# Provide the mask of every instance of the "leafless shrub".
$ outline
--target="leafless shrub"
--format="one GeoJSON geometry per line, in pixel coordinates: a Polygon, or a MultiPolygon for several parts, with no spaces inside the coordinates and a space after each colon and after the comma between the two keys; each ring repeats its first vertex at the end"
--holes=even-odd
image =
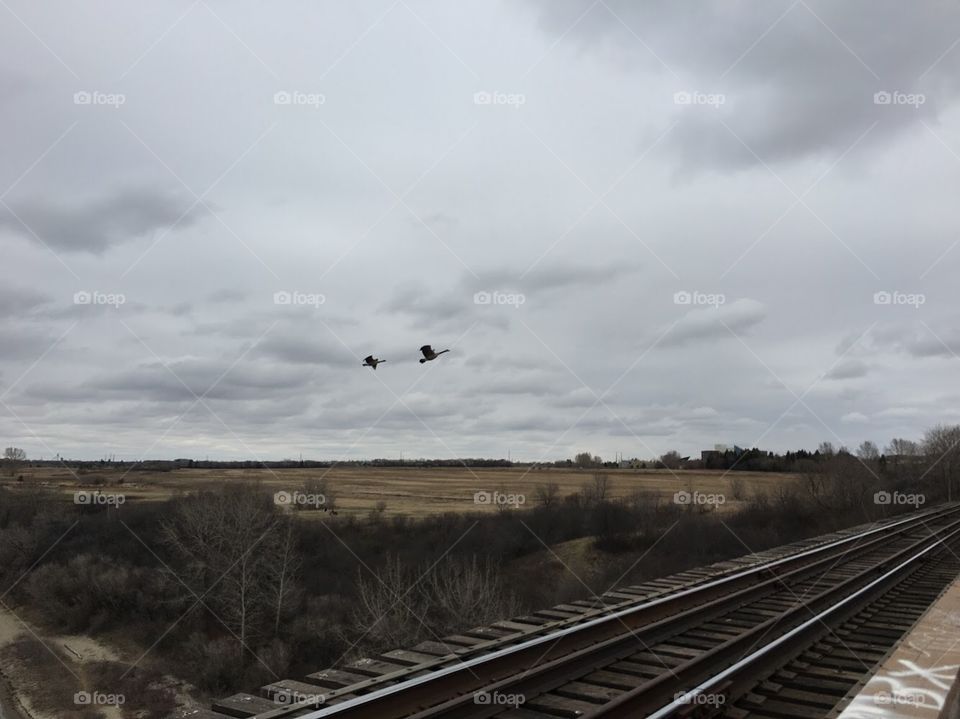
{"type": "Polygon", "coordinates": [[[363,651],[376,651],[413,645],[419,640],[448,634],[473,626],[490,623],[518,613],[518,605],[515,595],[504,586],[502,575],[495,565],[474,558],[467,560],[447,558],[431,566],[415,568],[405,564],[398,557],[388,557],[384,567],[374,574],[361,574],[358,580],[358,604],[353,615],[353,631],[364,634],[363,651]]]}
{"type": "Polygon", "coordinates": [[[583,485],[581,489],[581,494],[586,505],[597,504],[606,501],[609,497],[612,490],[612,484],[608,475],[599,473],[593,475],[592,481],[583,485]]]}
{"type": "Polygon", "coordinates": [[[549,483],[543,483],[536,485],[535,491],[535,495],[537,502],[540,506],[547,507],[553,506],[558,500],[560,492],[559,484],[554,481],[549,483]]]}
{"type": "Polygon", "coordinates": [[[734,500],[741,501],[746,498],[746,485],[741,477],[734,475],[729,479],[729,491],[731,496],[734,500]]]}

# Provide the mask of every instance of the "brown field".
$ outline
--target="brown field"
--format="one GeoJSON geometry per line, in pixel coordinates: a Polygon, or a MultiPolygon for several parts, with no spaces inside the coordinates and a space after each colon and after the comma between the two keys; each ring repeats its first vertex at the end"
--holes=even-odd
{"type": "MultiPolygon", "coordinates": [[[[767,493],[776,485],[790,481],[794,475],[779,473],[749,472],[725,473],[719,470],[638,470],[616,469],[588,470],[548,468],[465,468],[373,467],[345,465],[326,469],[178,469],[170,471],[133,471],[115,468],[90,469],[76,476],[72,471],[61,467],[24,468],[22,483],[8,477],[0,477],[0,486],[23,491],[38,486],[59,490],[67,500],[76,490],[101,489],[105,492],[122,492],[128,502],[156,501],[229,483],[257,483],[270,492],[302,490],[304,480],[324,478],[341,514],[367,513],[382,501],[386,503],[385,513],[424,516],[443,512],[494,511],[493,506],[474,503],[474,493],[484,490],[525,495],[525,508],[536,506],[535,488],[539,484],[554,482],[559,485],[561,497],[575,493],[597,473],[608,475],[610,482],[610,495],[616,497],[628,496],[636,492],[657,493],[665,501],[672,501],[674,491],[683,490],[726,495],[725,510],[740,504],[731,495],[731,478],[741,479],[747,497],[757,493],[767,493]]],[[[319,515],[323,513],[305,512],[302,516],[319,515]]]]}

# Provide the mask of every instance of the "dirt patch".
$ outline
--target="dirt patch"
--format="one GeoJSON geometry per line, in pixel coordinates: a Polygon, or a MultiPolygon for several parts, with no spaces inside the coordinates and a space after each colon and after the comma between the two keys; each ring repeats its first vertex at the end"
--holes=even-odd
{"type": "Polygon", "coordinates": [[[0,719],[124,719],[135,716],[157,718],[170,716],[176,707],[195,705],[190,695],[195,689],[186,683],[139,665],[134,671],[117,649],[86,635],[44,635],[38,628],[26,625],[12,612],[0,609],[0,672],[6,681],[7,697],[2,696],[4,713],[0,719]]]}

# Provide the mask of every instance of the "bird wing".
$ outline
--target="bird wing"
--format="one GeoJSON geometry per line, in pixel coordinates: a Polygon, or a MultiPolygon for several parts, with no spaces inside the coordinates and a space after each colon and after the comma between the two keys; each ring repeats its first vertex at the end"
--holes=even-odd
{"type": "Polygon", "coordinates": [[[423,353],[425,357],[432,353],[432,349],[430,345],[425,345],[420,348],[420,349],[422,353],[423,353]]]}
{"type": "Polygon", "coordinates": [[[373,360],[373,355],[370,355],[366,357],[364,361],[366,363],[371,363],[373,360]]]}

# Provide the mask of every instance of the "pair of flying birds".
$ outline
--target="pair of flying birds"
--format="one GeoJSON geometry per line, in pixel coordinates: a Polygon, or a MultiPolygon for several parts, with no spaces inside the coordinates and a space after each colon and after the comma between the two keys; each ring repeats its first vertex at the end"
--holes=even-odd
{"type": "MultiPolygon", "coordinates": [[[[442,354],[450,351],[448,348],[438,352],[434,351],[430,345],[425,345],[420,348],[420,350],[424,357],[419,360],[421,364],[435,359],[442,354]]],[[[381,363],[386,362],[386,360],[375,358],[372,354],[364,359],[363,366],[371,367],[372,369],[376,370],[378,364],[381,363]]]]}

